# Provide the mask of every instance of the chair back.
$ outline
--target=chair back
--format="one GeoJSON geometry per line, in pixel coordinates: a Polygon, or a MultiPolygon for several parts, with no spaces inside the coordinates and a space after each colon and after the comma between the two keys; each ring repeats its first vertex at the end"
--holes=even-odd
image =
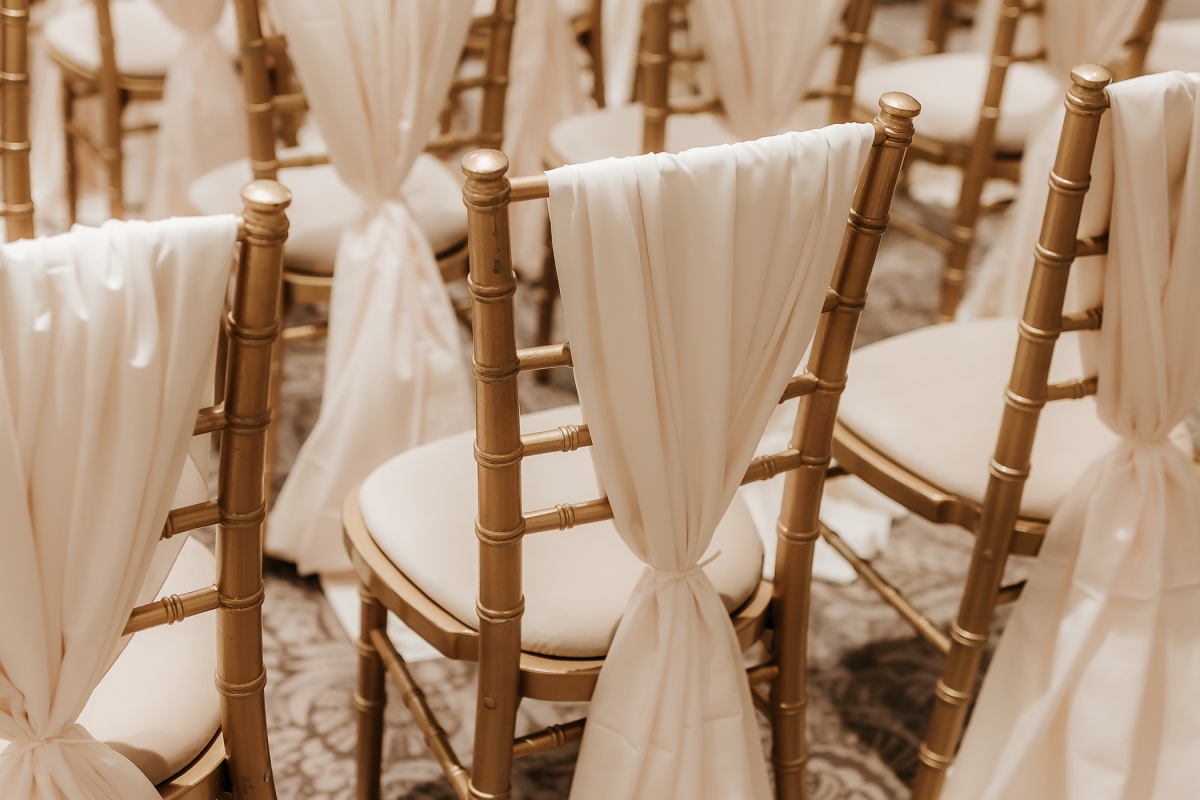
{"type": "Polygon", "coordinates": [[[3,171],[3,213],[8,241],[34,237],[30,168],[28,47],[29,0],[4,0],[0,5],[0,35],[3,45],[0,68],[0,105],[3,115],[0,119],[0,161],[3,171]]]}
{"type": "Polygon", "coordinates": [[[265,474],[267,429],[270,418],[269,391],[272,347],[279,333],[283,250],[288,224],[284,211],[291,201],[290,193],[277,182],[255,181],[244,188],[234,289],[224,327],[228,342],[223,401],[198,413],[193,435],[220,434],[218,491],[215,499],[170,511],[162,538],[217,524],[217,576],[215,584],[181,595],[173,595],[134,609],[125,630],[127,635],[212,610],[217,612],[217,670],[215,678],[221,701],[221,728],[234,795],[241,799],[273,800],[276,796],[268,747],[263,689],[266,679],[262,648],[261,608],[264,596],[261,544],[266,516],[265,474]]]}
{"type": "MultiPolygon", "coordinates": [[[[329,163],[326,155],[278,158],[276,145],[277,136],[290,144],[295,135],[295,117],[307,107],[302,90],[296,83],[287,58],[286,42],[281,35],[266,37],[258,0],[234,0],[241,53],[240,61],[248,121],[251,165],[256,178],[277,179],[279,169],[329,163]]],[[[464,92],[478,90],[483,92],[479,130],[470,132],[450,132],[450,114],[442,114],[442,133],[427,144],[426,151],[441,157],[472,147],[500,147],[503,137],[504,111],[517,0],[496,0],[493,13],[473,20],[472,29],[464,48],[466,54],[481,53],[485,65],[484,74],[473,77],[456,77],[447,94],[447,110],[451,109],[464,92]]]]}
{"type": "MultiPolygon", "coordinates": [[[[507,785],[512,753],[512,726],[519,695],[523,599],[521,583],[522,538],[525,534],[561,530],[614,517],[607,497],[525,513],[521,500],[522,458],[553,452],[567,452],[593,444],[587,424],[521,435],[517,380],[520,372],[573,366],[569,342],[518,350],[513,298],[517,287],[509,243],[509,205],[514,202],[547,198],[550,192],[546,176],[507,179],[507,157],[496,151],[477,151],[464,158],[464,198],[469,214],[470,289],[473,305],[474,366],[477,403],[475,456],[479,466],[477,534],[480,542],[479,635],[479,700],[472,785],[481,791],[503,791],[507,785]]],[[[888,210],[919,105],[906,95],[888,94],[882,100],[875,141],[861,178],[831,288],[827,294],[812,363],[822,377],[809,373],[792,379],[779,402],[805,394],[823,399],[801,406],[801,418],[821,418],[823,427],[804,422],[805,440],[786,451],[754,459],[742,482],[762,481],[784,471],[806,469],[807,496],[793,486],[791,512],[797,519],[811,517],[813,534],[799,546],[812,549],[819,496],[831,445],[833,413],[826,397],[832,392],[834,407],[841,384],[830,386],[824,376],[833,375],[840,357],[842,381],[878,242],[887,225],[888,210]],[[808,465],[809,453],[824,453],[824,462],[808,465]]],[[[791,607],[775,625],[804,626],[796,597],[781,586],[795,575],[795,554],[782,553],[786,568],[777,572],[776,597],[791,607]]],[[[778,765],[795,765],[804,735],[777,740],[778,765]]],[[[788,644],[787,665],[803,664],[803,645],[788,644]]],[[[793,716],[799,706],[789,704],[787,713],[793,716]]],[[[809,530],[797,521],[793,530],[809,530]]],[[[803,687],[786,695],[804,694],[803,687]]]]}
{"type": "MultiPolygon", "coordinates": [[[[688,0],[646,0],[643,9],[643,24],[639,64],[639,94],[643,107],[643,152],[659,152],[665,149],[666,121],[670,114],[687,113],[721,112],[723,106],[719,98],[703,99],[697,102],[673,102],[670,93],[673,65],[680,63],[693,63],[703,60],[703,50],[696,48],[681,50],[673,47],[673,32],[686,21],[677,19],[687,8],[688,0]]],[[[833,87],[810,91],[807,96],[796,100],[831,98],[830,123],[851,121],[855,84],[873,13],[874,0],[849,0],[844,16],[843,32],[835,40],[841,52],[833,87]]]]}

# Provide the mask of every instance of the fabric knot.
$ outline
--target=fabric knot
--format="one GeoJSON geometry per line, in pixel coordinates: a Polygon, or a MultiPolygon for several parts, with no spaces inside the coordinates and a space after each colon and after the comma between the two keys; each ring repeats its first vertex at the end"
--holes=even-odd
{"type": "Polygon", "coordinates": [[[14,755],[52,744],[61,745],[95,744],[96,740],[80,725],[76,723],[57,735],[34,739],[25,740],[17,739],[12,740],[7,748],[0,752],[4,754],[14,755]]]}
{"type": "Polygon", "coordinates": [[[719,550],[710,557],[688,569],[680,572],[662,569],[656,567],[652,567],[656,574],[669,579],[684,580],[703,571],[703,569],[717,559],[723,553],[719,550]]]}

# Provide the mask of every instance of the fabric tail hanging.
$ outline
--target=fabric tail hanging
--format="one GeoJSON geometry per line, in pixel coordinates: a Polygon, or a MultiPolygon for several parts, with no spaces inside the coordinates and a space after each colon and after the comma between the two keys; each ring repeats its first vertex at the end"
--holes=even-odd
{"type": "Polygon", "coordinates": [[[633,94],[642,19],[643,0],[604,0],[601,4],[601,25],[603,33],[602,45],[603,51],[605,100],[606,106],[616,107],[629,104],[633,94]]]}
{"type": "Polygon", "coordinates": [[[728,146],[569,166],[549,173],[552,232],[583,415],[592,431],[594,464],[623,540],[648,567],[634,591],[598,679],[571,792],[573,800],[768,798],[768,778],[739,645],[727,611],[699,563],[740,482],[780,394],[814,333],[857,180],[874,138],[871,125],[847,125],[728,146]]]}
{"type": "Polygon", "coordinates": [[[242,87],[234,66],[235,54],[226,52],[214,32],[223,12],[230,13],[233,7],[224,0],[155,0],[170,21],[184,32],[186,38],[168,69],[165,83],[160,126],[158,131],[154,178],[149,195],[146,216],[153,219],[194,213],[187,199],[187,190],[192,181],[211,169],[244,157],[248,148],[242,87]]]}
{"type": "Polygon", "coordinates": [[[1041,554],[1000,643],[943,794],[944,800],[1012,800],[1049,797],[1071,800],[1174,800],[1195,795],[1195,765],[1200,746],[1200,615],[1200,482],[1188,457],[1168,442],[1168,435],[1200,401],[1200,157],[1200,74],[1163,73],[1110,86],[1114,180],[1109,250],[1103,281],[1104,321],[1097,346],[1083,351],[1098,373],[1097,409],[1101,418],[1122,440],[1083,475],[1051,522],[1041,554]]]}
{"type": "Polygon", "coordinates": [[[0,541],[0,738],[10,743],[0,754],[0,792],[6,800],[155,800],[158,791],[130,761],[91,737],[76,721],[92,693],[129,640],[121,635],[150,569],[189,447],[196,411],[207,399],[217,330],[237,228],[233,216],[152,223],[107,223],[100,229],[80,228],[58,237],[22,241],[0,249],[0,511],[6,523],[0,541]]]}
{"type": "Polygon", "coordinates": [[[363,216],[345,230],[336,256],[322,409],[315,428],[303,445],[272,511],[266,544],[270,553],[295,562],[302,574],[348,570],[350,565],[342,544],[340,506],[349,490],[386,459],[418,444],[469,428],[473,418],[472,399],[460,354],[459,329],[431,248],[400,199],[400,188],[412,164],[426,144],[455,71],[471,20],[472,0],[365,0],[348,4],[334,0],[276,0],[276,21],[287,37],[292,59],[338,175],[364,199],[363,216]]]}
{"type": "MultiPolygon", "coordinates": [[[[510,158],[510,174],[517,176],[531,175],[542,171],[542,148],[551,128],[562,119],[585,111],[585,98],[578,77],[580,67],[578,50],[570,25],[555,0],[519,0],[510,67],[510,83],[506,97],[503,150],[510,158]]],[[[512,250],[514,262],[524,276],[536,278],[541,274],[546,232],[546,207],[540,202],[515,204],[510,213],[512,250]]]]}

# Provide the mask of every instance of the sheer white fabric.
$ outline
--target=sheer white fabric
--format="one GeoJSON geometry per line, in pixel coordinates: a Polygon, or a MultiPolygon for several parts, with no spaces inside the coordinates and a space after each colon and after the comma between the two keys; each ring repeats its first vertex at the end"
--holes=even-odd
{"type": "MultiPolygon", "coordinates": [[[[1026,145],[1021,166],[1021,184],[1016,202],[1007,214],[1004,230],[973,275],[958,313],[959,318],[998,316],[1018,317],[1022,312],[1033,263],[1032,257],[1048,195],[1046,177],[1052,168],[1064,111],[1057,103],[1026,145]]],[[[1065,91],[1071,68],[1085,62],[1106,64],[1118,56],[1124,42],[1132,32],[1146,0],[1069,0],[1065,2],[1047,2],[1042,26],[1047,56],[1046,68],[1063,81],[1065,91]]]]}
{"type": "Polygon", "coordinates": [[[623,540],[647,566],[618,628],[595,690],[571,794],[573,799],[768,798],[768,778],[738,642],[727,612],[698,561],[731,501],[779,397],[811,338],[844,230],[844,221],[875,132],[869,125],[847,125],[727,146],[570,166],[549,173],[552,232],[582,409],[592,433],[594,462],[623,540]]]}
{"type": "Polygon", "coordinates": [[[1164,73],[1111,86],[1115,178],[1109,253],[1104,281],[1104,324],[1099,336],[1097,409],[1101,418],[1123,441],[1093,464],[1052,520],[1043,550],[993,660],[943,798],[981,800],[1054,797],[1066,800],[1173,800],[1194,794],[1194,759],[1200,745],[1200,617],[1200,483],[1188,458],[1168,442],[1168,434],[1200,400],[1200,140],[1200,74],[1164,73]]]}
{"type": "Polygon", "coordinates": [[[605,105],[615,107],[628,104],[632,98],[640,38],[644,0],[604,0],[601,4],[602,48],[605,88],[605,105]]]}
{"type": "Polygon", "coordinates": [[[295,562],[302,573],[344,570],[351,566],[342,545],[340,507],[347,492],[387,458],[410,447],[468,428],[474,419],[471,397],[460,357],[459,329],[433,253],[400,197],[400,186],[429,138],[455,70],[470,23],[472,0],[278,0],[273,7],[313,114],[326,141],[331,161],[343,181],[364,199],[363,215],[343,232],[335,263],[322,406],[317,424],[300,451],[272,512],[266,544],[271,553],[295,562]]]}
{"type": "Polygon", "coordinates": [[[6,522],[0,542],[0,738],[12,742],[0,755],[0,785],[7,800],[69,797],[73,800],[155,800],[159,793],[133,764],[93,738],[76,721],[91,694],[128,641],[120,636],[146,578],[188,451],[196,411],[204,398],[237,227],[232,216],[153,223],[112,223],[48,239],[27,240],[0,248],[0,514],[6,522]]]}
{"type": "MultiPolygon", "coordinates": [[[[531,175],[543,171],[542,148],[552,127],[560,121],[585,110],[585,97],[579,81],[579,54],[569,22],[555,0],[519,0],[513,37],[509,85],[506,100],[503,150],[510,159],[509,175],[531,175]]],[[[546,209],[543,203],[526,202],[514,205],[510,213],[512,255],[514,262],[524,275],[536,277],[541,273],[546,232],[546,209]]]]}
{"type": "Polygon", "coordinates": [[[844,0],[701,0],[694,0],[693,5],[699,38],[703,42],[707,61],[726,111],[726,120],[731,130],[745,140],[784,131],[803,100],[844,4],[844,0]]]}
{"type": "Polygon", "coordinates": [[[155,0],[168,19],[186,35],[183,43],[167,71],[158,132],[154,179],[148,200],[147,217],[159,218],[193,213],[186,191],[194,179],[214,168],[247,156],[248,146],[242,88],[232,58],[215,35],[216,27],[228,5],[226,0],[155,0]]]}

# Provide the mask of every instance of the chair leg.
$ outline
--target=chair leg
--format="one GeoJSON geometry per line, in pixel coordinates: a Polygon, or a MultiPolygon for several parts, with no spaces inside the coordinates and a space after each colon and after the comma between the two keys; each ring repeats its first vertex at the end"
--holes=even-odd
{"type": "MultiPolygon", "coordinates": [[[[535,345],[547,345],[551,343],[555,307],[559,294],[559,284],[552,244],[550,228],[547,224],[542,277],[537,291],[538,317],[535,345]]],[[[542,370],[537,373],[537,380],[543,384],[549,381],[549,370],[542,370]]]]}
{"type": "Polygon", "coordinates": [[[103,151],[103,160],[107,171],[109,206],[109,215],[115,219],[124,219],[126,215],[123,192],[123,162],[121,120],[126,102],[122,99],[114,106],[106,101],[104,112],[105,133],[103,151]]]}
{"type": "Polygon", "coordinates": [[[69,81],[63,80],[61,86],[61,94],[64,142],[64,179],[68,216],[68,226],[74,225],[77,217],[78,191],[76,141],[74,130],[74,115],[75,97],[73,87],[69,81]]]}
{"type": "MultiPolygon", "coordinates": [[[[267,494],[268,507],[273,506],[273,480],[277,460],[278,440],[279,436],[278,429],[281,417],[280,405],[283,375],[285,341],[281,334],[274,342],[271,353],[269,401],[270,405],[270,419],[267,431],[264,476],[267,494]]],[[[286,313],[287,291],[284,287],[281,305],[281,317],[286,313]]]]}
{"type": "Polygon", "coordinates": [[[371,638],[372,630],[386,630],[386,610],[365,586],[360,586],[361,608],[360,636],[356,644],[358,652],[358,670],[357,687],[354,697],[357,727],[356,760],[356,800],[379,800],[381,793],[381,769],[384,711],[386,704],[385,674],[383,662],[371,638]]]}

